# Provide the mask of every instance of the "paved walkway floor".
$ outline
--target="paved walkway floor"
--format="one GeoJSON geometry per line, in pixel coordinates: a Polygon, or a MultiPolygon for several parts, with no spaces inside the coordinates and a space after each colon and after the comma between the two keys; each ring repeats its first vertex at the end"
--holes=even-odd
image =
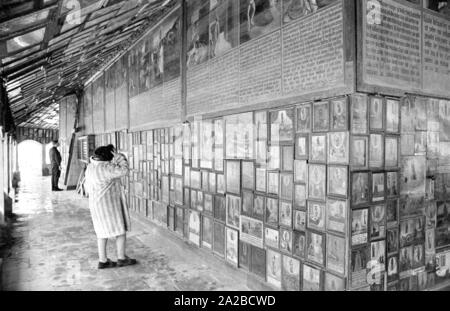
{"type": "MultiPolygon", "coordinates": [[[[245,273],[229,266],[221,260],[204,254],[194,247],[175,237],[164,229],[151,225],[144,225],[135,221],[131,224],[133,231],[128,235],[127,254],[133,258],[137,258],[140,264],[135,266],[102,270],[97,269],[98,260],[97,255],[96,240],[87,204],[87,200],[77,196],[75,192],[65,192],[53,193],[49,190],[51,181],[47,178],[39,178],[21,186],[14,212],[18,217],[12,229],[14,244],[5,257],[3,273],[3,282],[4,290],[115,290],[250,290],[245,273]]],[[[108,256],[116,261],[114,243],[108,243],[108,256]]]]}

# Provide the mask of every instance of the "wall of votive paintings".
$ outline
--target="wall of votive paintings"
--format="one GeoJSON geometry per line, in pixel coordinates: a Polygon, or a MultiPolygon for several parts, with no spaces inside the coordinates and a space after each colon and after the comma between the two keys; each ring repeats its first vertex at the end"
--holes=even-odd
{"type": "Polygon", "coordinates": [[[168,228],[197,247],[203,248],[224,259],[227,263],[254,275],[276,288],[288,290],[421,290],[432,287],[447,279],[450,267],[450,101],[410,96],[398,98],[361,94],[353,95],[265,111],[256,111],[204,120],[193,120],[190,124],[133,133],[119,132],[97,136],[97,146],[114,142],[130,162],[130,174],[123,181],[128,195],[130,208],[138,215],[168,228]]]}

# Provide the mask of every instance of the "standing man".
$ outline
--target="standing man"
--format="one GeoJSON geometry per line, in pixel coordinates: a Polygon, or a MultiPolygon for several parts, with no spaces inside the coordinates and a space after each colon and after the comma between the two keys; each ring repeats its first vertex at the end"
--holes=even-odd
{"type": "Polygon", "coordinates": [[[61,171],[60,167],[61,163],[61,155],[57,148],[58,146],[59,148],[59,143],[56,139],[52,142],[54,146],[50,149],[49,153],[51,165],[52,181],[52,191],[61,191],[63,190],[58,187],[58,182],[60,177],[61,171]]]}

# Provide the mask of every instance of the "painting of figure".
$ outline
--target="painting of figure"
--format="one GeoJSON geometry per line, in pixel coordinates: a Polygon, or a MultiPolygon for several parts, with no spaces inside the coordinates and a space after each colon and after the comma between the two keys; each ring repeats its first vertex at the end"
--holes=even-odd
{"type": "Polygon", "coordinates": [[[240,0],[240,42],[241,44],[253,39],[269,33],[281,27],[281,12],[282,0],[240,0]]]}
{"type": "Polygon", "coordinates": [[[238,35],[238,25],[239,21],[238,16],[238,1],[230,0],[214,0],[210,2],[209,27],[209,54],[210,58],[216,57],[220,56],[237,45],[239,40],[238,35]]]}

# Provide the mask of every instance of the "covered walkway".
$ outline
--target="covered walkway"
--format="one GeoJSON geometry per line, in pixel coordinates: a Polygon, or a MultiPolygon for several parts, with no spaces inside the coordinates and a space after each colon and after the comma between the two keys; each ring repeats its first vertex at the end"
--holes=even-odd
{"type": "MultiPolygon", "coordinates": [[[[138,259],[140,264],[136,266],[101,270],[97,270],[97,258],[95,237],[86,200],[71,192],[50,193],[50,182],[49,178],[38,178],[22,184],[15,209],[17,219],[12,230],[14,245],[5,258],[3,270],[3,290],[134,290],[241,290],[245,291],[255,289],[256,282],[247,282],[247,275],[231,267],[211,255],[206,255],[177,238],[165,230],[155,226],[134,221],[132,231],[128,240],[128,252],[130,256],[138,259]],[[253,284],[253,288],[248,288],[247,283],[253,284]]],[[[109,243],[108,254],[111,259],[116,260],[113,243],[109,243]]]]}

